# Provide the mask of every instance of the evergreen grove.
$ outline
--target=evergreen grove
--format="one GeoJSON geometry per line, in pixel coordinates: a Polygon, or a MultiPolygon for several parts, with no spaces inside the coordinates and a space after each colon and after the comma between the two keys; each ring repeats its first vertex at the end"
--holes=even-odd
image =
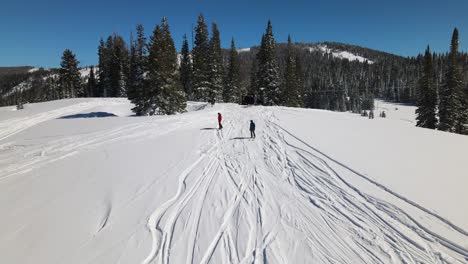
{"type": "Polygon", "coordinates": [[[191,44],[184,34],[179,55],[176,50],[167,19],[163,18],[160,24],[155,26],[151,36],[145,37],[143,25],[137,25],[135,36],[131,35],[128,45],[122,36],[115,34],[99,41],[98,52],[98,65],[88,68],[88,73],[83,77],[75,54],[70,49],[64,51],[59,69],[45,78],[36,78],[42,71],[24,77],[20,75],[11,81],[0,80],[0,90],[3,81],[7,85],[31,77],[31,89],[17,91],[4,98],[5,103],[19,103],[78,97],[127,97],[135,106],[132,110],[138,115],[175,114],[185,110],[187,100],[210,102],[251,103],[325,109],[336,111],[351,111],[357,113],[374,108],[374,97],[416,104],[417,126],[468,135],[468,56],[458,51],[458,29],[454,30],[449,54],[445,55],[432,54],[428,46],[423,56],[405,59],[379,54],[383,59],[374,65],[366,62],[353,62],[333,58],[329,53],[306,52],[303,44],[293,42],[289,35],[286,44],[276,44],[271,21],[269,21],[257,47],[252,48],[249,52],[239,52],[236,47],[235,39],[231,38],[231,47],[227,50],[222,49],[219,29],[216,23],[207,24],[203,15],[199,15],[191,44]]]}

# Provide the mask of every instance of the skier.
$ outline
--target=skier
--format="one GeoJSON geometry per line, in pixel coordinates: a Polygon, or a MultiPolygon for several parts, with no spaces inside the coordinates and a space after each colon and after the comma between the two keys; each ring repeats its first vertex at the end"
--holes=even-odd
{"type": "Polygon", "coordinates": [[[218,113],[218,119],[219,129],[222,129],[223,127],[221,123],[222,121],[222,117],[221,113],[218,113]]]}
{"type": "Polygon", "coordinates": [[[252,119],[250,122],[250,128],[251,138],[255,138],[256,137],[255,132],[255,124],[252,119]]]}

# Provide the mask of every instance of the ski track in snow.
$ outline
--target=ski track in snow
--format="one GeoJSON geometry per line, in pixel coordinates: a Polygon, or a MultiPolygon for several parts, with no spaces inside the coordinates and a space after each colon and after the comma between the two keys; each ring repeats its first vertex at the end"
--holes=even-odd
{"type": "MultiPolygon", "coordinates": [[[[179,175],[177,193],[149,216],[148,225],[152,239],[151,250],[142,263],[341,263],[464,263],[468,258],[468,250],[431,230],[402,208],[368,194],[346,181],[337,168],[344,166],[282,128],[271,109],[259,107],[253,110],[229,111],[230,122],[225,125],[224,131],[207,132],[217,138],[217,142],[201,155],[195,162],[179,175]],[[234,139],[244,134],[249,120],[248,116],[255,116],[259,135],[255,140],[244,138],[234,139]]],[[[418,211],[424,217],[446,228],[460,241],[468,239],[467,233],[436,214],[394,193],[370,179],[365,178],[371,188],[377,188],[418,211]]],[[[364,176],[346,167],[347,176],[363,178],[364,176]]]]}
{"type": "MultiPolygon", "coordinates": [[[[147,222],[151,242],[147,255],[140,258],[142,264],[159,263],[342,263],[467,263],[468,249],[455,241],[468,241],[468,233],[444,218],[383,186],[313,147],[313,142],[306,142],[281,126],[275,115],[275,108],[261,107],[242,108],[228,106],[221,110],[227,119],[222,130],[206,130],[202,132],[200,156],[178,175],[176,191],[172,197],[152,210],[147,222]],[[245,138],[250,118],[254,118],[257,125],[257,139],[245,138]],[[393,197],[393,203],[365,192],[362,184],[369,190],[393,197]],[[438,233],[431,228],[432,223],[443,229],[449,237],[438,233]]],[[[199,129],[200,125],[212,119],[216,111],[202,111],[198,113],[151,119],[102,131],[68,136],[29,145],[21,145],[11,141],[0,144],[0,181],[16,176],[82,152],[118,142],[135,142],[162,136],[183,128],[199,129]]],[[[97,104],[86,102],[27,117],[0,122],[0,141],[41,122],[94,107],[97,104]]],[[[101,221],[100,229],[108,223],[105,216],[101,221]]]]}

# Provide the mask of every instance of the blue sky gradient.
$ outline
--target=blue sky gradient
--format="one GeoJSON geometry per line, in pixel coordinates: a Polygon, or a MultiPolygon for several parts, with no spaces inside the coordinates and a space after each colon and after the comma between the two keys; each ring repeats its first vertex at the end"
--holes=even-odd
{"type": "Polygon", "coordinates": [[[363,46],[404,56],[413,56],[423,52],[428,43],[435,52],[446,52],[449,48],[450,39],[454,26],[458,27],[460,34],[460,50],[468,51],[468,0],[398,0],[388,1],[352,0],[310,1],[305,0],[287,1],[265,0],[237,1],[215,0],[132,1],[106,0],[97,1],[85,0],[76,1],[52,0],[46,1],[18,0],[3,2],[0,8],[0,66],[13,66],[26,65],[50,67],[58,67],[63,49],[69,48],[76,54],[82,66],[96,64],[97,60],[97,47],[100,38],[116,32],[122,35],[127,39],[138,23],[143,23],[147,37],[163,16],[167,17],[178,49],[180,49],[183,34],[187,33],[190,38],[192,24],[195,25],[198,14],[202,12],[208,22],[216,21],[220,30],[223,47],[229,47],[231,37],[235,38],[237,46],[241,48],[257,45],[265,28],[267,20],[271,18],[276,41],[285,42],[290,33],[294,42],[309,42],[332,41],[341,42],[363,46]]]}

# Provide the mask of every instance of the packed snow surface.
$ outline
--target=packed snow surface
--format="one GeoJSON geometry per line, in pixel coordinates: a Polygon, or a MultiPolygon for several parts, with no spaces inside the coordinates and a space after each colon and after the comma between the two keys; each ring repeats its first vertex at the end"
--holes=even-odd
{"type": "Polygon", "coordinates": [[[366,58],[352,53],[347,51],[332,50],[326,45],[322,45],[322,44],[315,47],[309,47],[309,51],[311,52],[315,51],[319,51],[325,54],[330,54],[335,58],[342,59],[346,59],[350,61],[358,61],[362,63],[366,62],[370,64],[373,64],[374,62],[366,58]]]}
{"type": "Polygon", "coordinates": [[[386,109],[387,117],[370,120],[355,114],[292,108],[218,104],[212,107],[202,103],[189,103],[186,113],[170,116],[134,117],[127,99],[72,99],[25,105],[25,110],[13,111],[14,107],[0,107],[0,263],[100,263],[398,263],[468,263],[467,161],[468,137],[414,127],[414,108],[381,102],[376,102],[377,112],[386,109]],[[249,139],[249,120],[255,120],[257,127],[257,139],[249,139]],[[224,115],[224,130],[218,130],[216,116],[219,111],[224,115]]]}

